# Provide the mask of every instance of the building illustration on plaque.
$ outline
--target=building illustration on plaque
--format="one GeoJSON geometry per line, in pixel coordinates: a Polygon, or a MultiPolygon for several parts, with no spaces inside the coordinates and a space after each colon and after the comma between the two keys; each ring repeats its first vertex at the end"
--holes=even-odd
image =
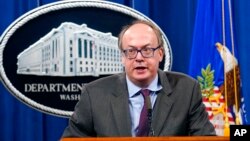
{"type": "Polygon", "coordinates": [[[23,51],[17,56],[17,74],[35,75],[50,76],[92,76],[107,75],[122,72],[123,70],[123,66],[121,62],[121,55],[120,51],[118,47],[118,38],[114,36],[109,32],[105,33],[90,28],[85,24],[80,25],[70,22],[63,22],[58,28],[54,28],[48,33],[40,39],[23,51]]]}

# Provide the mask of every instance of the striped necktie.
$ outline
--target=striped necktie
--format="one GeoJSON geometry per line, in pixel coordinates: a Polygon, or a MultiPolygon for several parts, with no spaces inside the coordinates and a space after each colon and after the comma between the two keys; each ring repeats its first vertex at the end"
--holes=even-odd
{"type": "Polygon", "coordinates": [[[137,131],[136,136],[148,136],[150,127],[149,128],[148,115],[148,110],[146,102],[146,98],[149,97],[150,93],[151,92],[147,89],[143,89],[141,90],[141,94],[142,94],[144,99],[144,103],[140,116],[139,124],[138,129],[138,133],[137,131]]]}

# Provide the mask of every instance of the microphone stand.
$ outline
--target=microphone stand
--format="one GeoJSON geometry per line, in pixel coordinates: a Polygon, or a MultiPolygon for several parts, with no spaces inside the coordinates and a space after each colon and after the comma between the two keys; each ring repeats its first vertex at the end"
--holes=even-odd
{"type": "Polygon", "coordinates": [[[148,113],[147,118],[148,116],[148,122],[150,130],[149,131],[149,136],[155,136],[155,135],[152,125],[152,106],[151,101],[149,96],[146,96],[146,101],[148,113]]]}

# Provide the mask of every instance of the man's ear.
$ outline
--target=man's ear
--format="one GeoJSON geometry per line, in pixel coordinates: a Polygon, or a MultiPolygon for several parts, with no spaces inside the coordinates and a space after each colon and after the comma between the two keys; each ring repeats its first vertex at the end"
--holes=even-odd
{"type": "Polygon", "coordinates": [[[160,57],[159,59],[160,63],[163,59],[164,55],[164,48],[163,47],[159,49],[159,57],[160,57]]]}

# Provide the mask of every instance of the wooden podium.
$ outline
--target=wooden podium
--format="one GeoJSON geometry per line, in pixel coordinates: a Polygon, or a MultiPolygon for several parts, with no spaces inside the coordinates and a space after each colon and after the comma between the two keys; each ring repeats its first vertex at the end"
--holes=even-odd
{"type": "Polygon", "coordinates": [[[229,137],[219,136],[182,136],[184,137],[179,136],[175,136],[173,137],[111,137],[93,138],[64,138],[60,140],[63,141],[229,141],[230,139],[229,137]]]}

